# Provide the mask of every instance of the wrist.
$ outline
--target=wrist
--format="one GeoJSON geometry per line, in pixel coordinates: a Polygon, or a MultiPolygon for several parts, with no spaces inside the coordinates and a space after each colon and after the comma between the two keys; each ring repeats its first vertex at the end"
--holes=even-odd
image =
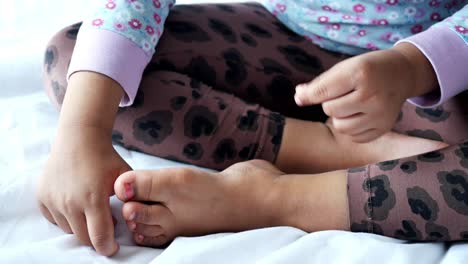
{"type": "Polygon", "coordinates": [[[401,56],[406,62],[409,67],[407,67],[410,72],[410,77],[413,81],[411,83],[409,87],[405,87],[402,89],[406,89],[406,99],[410,98],[424,95],[429,93],[435,90],[438,85],[437,76],[430,62],[420,50],[415,46],[409,43],[400,43],[395,46],[392,49],[400,54],[401,56]]]}

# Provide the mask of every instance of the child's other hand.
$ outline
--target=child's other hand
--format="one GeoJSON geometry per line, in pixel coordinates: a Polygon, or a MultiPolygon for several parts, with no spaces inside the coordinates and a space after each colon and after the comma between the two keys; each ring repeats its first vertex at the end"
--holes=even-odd
{"type": "Polygon", "coordinates": [[[81,243],[94,247],[98,253],[108,256],[115,254],[119,247],[114,237],[114,227],[111,212],[109,198],[113,193],[113,184],[119,175],[131,169],[127,163],[119,156],[112,146],[110,138],[106,132],[102,132],[99,128],[70,127],[69,135],[59,134],[51,152],[43,173],[39,179],[37,196],[42,214],[51,222],[58,225],[61,229],[68,233],[74,233],[81,243]]]}
{"type": "Polygon", "coordinates": [[[302,106],[322,103],[323,111],[331,118],[332,124],[338,132],[349,135],[354,142],[368,142],[377,138],[391,129],[396,121],[405,99],[425,94],[437,86],[437,79],[430,63],[416,47],[407,43],[401,43],[393,48],[386,50],[371,52],[348,59],[339,63],[309,83],[300,85],[296,89],[295,99],[298,105],[302,106]]]}

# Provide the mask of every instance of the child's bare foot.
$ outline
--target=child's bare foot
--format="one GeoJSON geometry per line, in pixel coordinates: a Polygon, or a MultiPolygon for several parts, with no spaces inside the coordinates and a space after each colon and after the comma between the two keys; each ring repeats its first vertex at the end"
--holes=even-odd
{"type": "Polygon", "coordinates": [[[264,227],[275,226],[283,224],[282,212],[286,212],[284,206],[284,198],[278,199],[278,189],[275,185],[275,179],[283,173],[267,162],[258,160],[236,164],[219,173],[213,173],[186,168],[172,168],[149,171],[134,171],[125,173],[118,178],[115,184],[115,192],[119,199],[125,202],[123,209],[123,215],[127,222],[128,227],[134,234],[134,239],[137,244],[156,247],[164,245],[180,235],[191,236],[226,231],[238,231],[264,227]]]}

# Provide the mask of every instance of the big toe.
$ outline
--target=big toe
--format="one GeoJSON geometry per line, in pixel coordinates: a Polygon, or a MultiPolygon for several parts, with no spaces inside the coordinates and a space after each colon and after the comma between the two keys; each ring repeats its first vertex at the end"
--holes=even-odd
{"type": "Polygon", "coordinates": [[[166,170],[153,170],[149,171],[130,171],[123,174],[118,177],[114,185],[114,190],[118,198],[122,201],[136,200],[141,201],[162,202],[168,186],[168,182],[167,180],[170,172],[166,170]]]}

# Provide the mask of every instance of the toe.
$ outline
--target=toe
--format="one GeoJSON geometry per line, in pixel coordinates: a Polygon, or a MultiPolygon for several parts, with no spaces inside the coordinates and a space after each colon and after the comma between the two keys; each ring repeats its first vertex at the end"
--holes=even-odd
{"type": "Polygon", "coordinates": [[[136,233],[135,232],[134,237],[135,242],[139,245],[153,247],[163,247],[167,246],[168,243],[174,239],[169,237],[165,235],[161,235],[152,237],[148,236],[145,236],[141,234],[136,233]]]}
{"type": "Polygon", "coordinates": [[[155,204],[149,205],[138,202],[131,201],[124,204],[122,209],[122,213],[125,220],[148,225],[153,225],[170,226],[172,221],[174,223],[174,216],[168,208],[161,204],[155,204]]]}
{"type": "Polygon", "coordinates": [[[146,237],[154,237],[158,236],[163,235],[165,234],[164,230],[161,226],[157,225],[147,225],[133,222],[132,224],[131,222],[127,225],[129,225],[129,229],[138,234],[140,234],[146,237]]]}

